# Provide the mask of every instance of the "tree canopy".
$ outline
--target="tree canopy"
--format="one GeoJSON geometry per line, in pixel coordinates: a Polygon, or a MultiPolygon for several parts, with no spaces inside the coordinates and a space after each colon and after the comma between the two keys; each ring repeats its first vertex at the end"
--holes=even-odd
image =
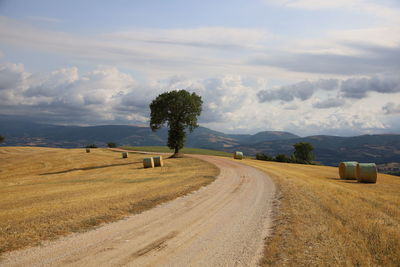
{"type": "Polygon", "coordinates": [[[185,90],[174,90],[174,91],[163,93],[156,97],[150,104],[151,115],[150,126],[153,132],[164,126],[169,127],[167,147],[174,149],[174,155],[178,155],[179,150],[183,148],[185,142],[186,134],[185,130],[187,129],[191,132],[198,126],[197,121],[197,117],[201,114],[202,108],[202,101],[201,97],[195,93],[191,93],[185,90]]]}
{"type": "Polygon", "coordinates": [[[294,155],[298,161],[306,163],[311,163],[311,162],[314,158],[314,156],[312,152],[314,148],[313,147],[310,143],[304,142],[300,142],[293,145],[295,149],[294,154],[294,155]]]}

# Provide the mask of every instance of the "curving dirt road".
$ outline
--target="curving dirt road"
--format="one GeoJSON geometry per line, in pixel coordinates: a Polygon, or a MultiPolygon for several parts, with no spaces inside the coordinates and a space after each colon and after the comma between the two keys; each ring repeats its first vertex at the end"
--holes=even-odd
{"type": "Polygon", "coordinates": [[[208,161],[218,166],[221,170],[220,176],[212,184],[186,196],[174,200],[142,213],[117,222],[102,226],[92,231],[68,236],[57,241],[47,243],[43,246],[36,247],[10,253],[0,262],[0,266],[161,266],[256,266],[262,254],[264,239],[268,234],[270,223],[270,214],[275,187],[269,177],[257,169],[244,165],[239,162],[217,157],[196,155],[195,157],[208,161]]]}

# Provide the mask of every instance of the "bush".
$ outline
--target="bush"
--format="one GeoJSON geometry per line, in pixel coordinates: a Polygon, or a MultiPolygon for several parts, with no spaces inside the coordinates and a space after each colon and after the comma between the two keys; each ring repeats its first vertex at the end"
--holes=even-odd
{"type": "Polygon", "coordinates": [[[260,152],[256,154],[256,159],[258,160],[271,161],[288,163],[309,164],[314,165],[316,164],[311,161],[314,157],[312,153],[313,148],[311,144],[307,143],[298,143],[294,145],[295,151],[291,156],[289,156],[285,154],[279,154],[274,157],[271,157],[265,154],[260,152]]]}
{"type": "Polygon", "coordinates": [[[118,145],[114,142],[108,142],[107,145],[109,148],[116,148],[117,146],[118,145]]]}
{"type": "Polygon", "coordinates": [[[257,160],[272,161],[273,159],[274,158],[267,156],[269,155],[267,155],[263,153],[258,153],[256,154],[256,158],[257,160]]]}
{"type": "Polygon", "coordinates": [[[87,148],[98,148],[97,145],[93,144],[90,144],[85,147],[87,148]]]}
{"type": "Polygon", "coordinates": [[[282,154],[278,154],[277,156],[276,154],[275,161],[279,162],[283,162],[290,163],[291,161],[290,157],[286,156],[288,155],[282,154]]]}

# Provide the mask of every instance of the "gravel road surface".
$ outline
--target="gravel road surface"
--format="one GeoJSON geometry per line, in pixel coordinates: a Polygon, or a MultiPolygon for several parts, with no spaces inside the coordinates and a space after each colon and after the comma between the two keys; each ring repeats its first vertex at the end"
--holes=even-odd
{"type": "Polygon", "coordinates": [[[83,233],[69,235],[56,241],[48,242],[41,246],[26,249],[5,254],[0,262],[0,266],[256,266],[263,252],[264,239],[269,233],[271,211],[275,188],[274,184],[266,174],[258,170],[235,161],[219,157],[195,155],[194,157],[213,163],[222,170],[215,182],[192,193],[161,205],[143,213],[126,218],[117,222],[104,225],[94,230],[83,233]]]}

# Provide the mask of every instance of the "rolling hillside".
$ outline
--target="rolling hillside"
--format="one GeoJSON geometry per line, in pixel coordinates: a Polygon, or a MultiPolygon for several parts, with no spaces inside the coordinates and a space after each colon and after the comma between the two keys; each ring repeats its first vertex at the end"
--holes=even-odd
{"type": "MultiPolygon", "coordinates": [[[[326,165],[335,165],[344,160],[356,160],[362,162],[375,162],[379,164],[394,162],[400,162],[400,134],[386,135],[367,135],[351,137],[328,136],[322,135],[317,136],[301,137],[287,132],[271,131],[265,131],[254,134],[226,134],[203,127],[199,127],[187,136],[186,147],[220,150],[230,152],[237,150],[243,151],[247,155],[254,155],[259,152],[273,156],[279,153],[290,155],[293,151],[293,144],[300,142],[308,142],[314,145],[316,161],[326,165]]],[[[110,125],[83,127],[75,126],[63,126],[44,124],[39,124],[27,121],[17,120],[3,116],[0,120],[0,134],[7,138],[2,146],[39,146],[69,148],[82,147],[93,142],[99,146],[106,146],[106,142],[115,142],[119,145],[140,146],[165,146],[168,132],[165,128],[154,133],[147,127],[123,125],[110,125]]]]}
{"type": "MultiPolygon", "coordinates": [[[[73,126],[63,126],[44,124],[39,124],[27,121],[8,119],[10,118],[0,118],[0,133],[6,137],[6,142],[2,145],[35,145],[71,148],[84,146],[90,143],[94,143],[100,146],[105,146],[107,142],[113,141],[120,145],[143,146],[161,146],[165,145],[168,131],[164,128],[156,132],[152,132],[149,127],[144,127],[124,125],[110,125],[83,127],[73,126]]],[[[199,127],[187,136],[187,140],[186,144],[188,147],[203,148],[222,150],[245,144],[253,144],[262,141],[284,140],[299,137],[291,133],[274,131],[268,132],[261,132],[254,135],[242,135],[226,134],[203,127],[199,127]]]]}
{"type": "Polygon", "coordinates": [[[317,161],[327,165],[336,165],[341,161],[353,160],[361,162],[375,162],[378,164],[389,162],[400,162],[400,135],[366,135],[351,137],[325,136],[312,136],[287,140],[269,141],[261,142],[256,144],[241,146],[237,148],[248,154],[253,154],[261,151],[266,154],[272,156],[278,153],[283,153],[289,155],[293,153],[293,144],[300,142],[310,142],[314,147],[314,153],[317,161]]]}

